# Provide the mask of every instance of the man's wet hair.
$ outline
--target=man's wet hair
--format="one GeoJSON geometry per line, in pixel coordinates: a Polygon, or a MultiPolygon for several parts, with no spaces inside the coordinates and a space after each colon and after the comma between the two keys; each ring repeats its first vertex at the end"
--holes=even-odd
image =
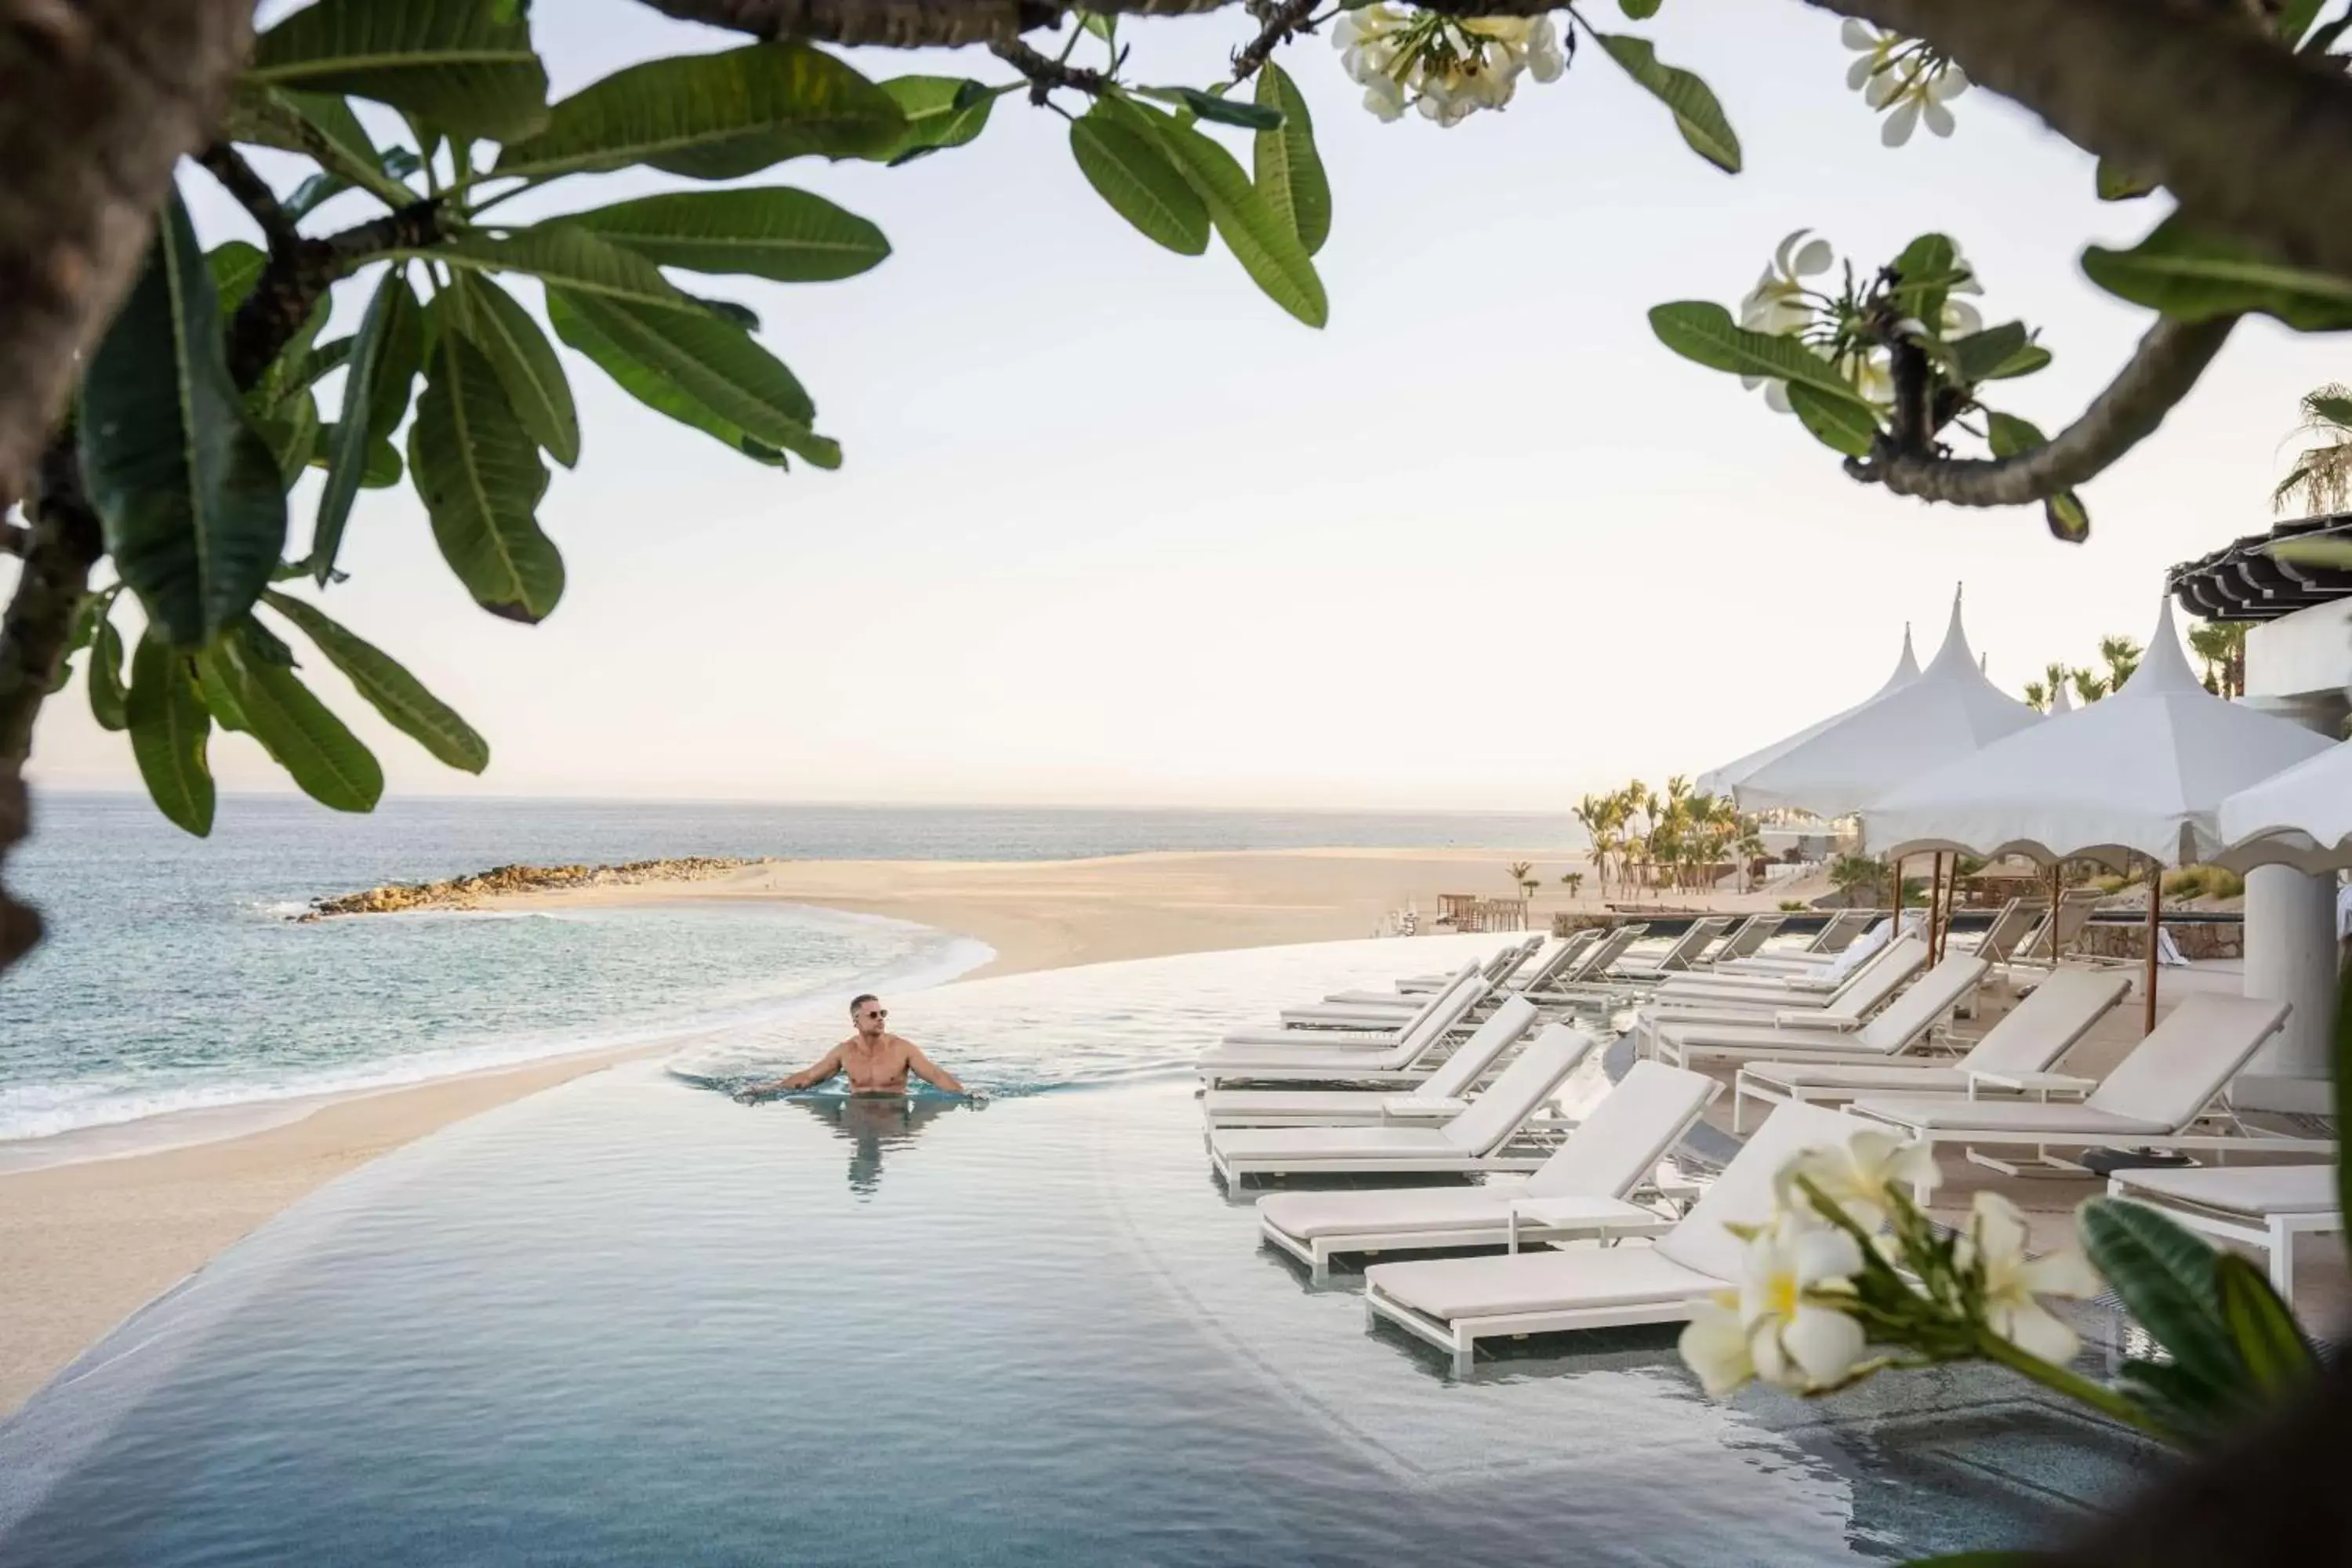
{"type": "Polygon", "coordinates": [[[861,994],[853,999],[849,1005],[849,1010],[853,1018],[869,1003],[878,1002],[878,997],[872,994],[861,994]]]}

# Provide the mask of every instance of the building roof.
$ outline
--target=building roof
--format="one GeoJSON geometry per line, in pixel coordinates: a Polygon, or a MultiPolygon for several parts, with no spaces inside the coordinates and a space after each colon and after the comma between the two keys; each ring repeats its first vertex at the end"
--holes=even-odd
{"type": "Polygon", "coordinates": [[[2352,572],[2292,563],[2270,556],[2266,548],[2280,540],[2309,536],[2352,539],[2352,512],[2283,522],[2265,532],[2245,536],[2206,556],[2169,568],[2168,589],[2184,610],[2207,620],[2267,622],[2312,605],[2352,598],[2352,572]]]}

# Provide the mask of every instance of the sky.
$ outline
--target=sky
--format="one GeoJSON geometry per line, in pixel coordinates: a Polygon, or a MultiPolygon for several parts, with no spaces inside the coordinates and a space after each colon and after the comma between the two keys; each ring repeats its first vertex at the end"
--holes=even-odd
{"type": "MultiPolygon", "coordinates": [[[[2100,634],[2152,627],[2167,566],[2264,528],[2302,392],[2345,374],[2336,343],[2251,321],[2158,434],[2085,489],[2095,537],[2077,548],[2050,540],[2038,510],[1935,509],[1857,485],[1790,418],[1654,341],[1646,309],[1679,298],[1738,303],[1784,233],[1807,226],[1873,267],[1924,229],[1952,233],[1979,273],[1987,319],[2041,326],[2053,368],[2005,388],[2005,406],[2055,430],[2114,373],[2150,318],[2092,288],[2075,264],[2084,242],[2128,245],[2162,215],[2159,202],[2095,202],[2089,158],[1981,89],[1955,100],[1958,134],[1889,151],[1845,75],[1835,20],[1801,5],[1675,0],[1640,32],[1712,84],[1746,145],[1746,172],[1727,177],[1686,151],[1662,109],[1591,48],[1562,78],[1454,128],[1372,118],[1326,39],[1303,38],[1281,57],[1310,102],[1337,215],[1318,266],[1331,300],[1328,329],[1309,331],[1263,298],[1222,247],[1181,258],[1127,227],[1077,174],[1061,118],[1007,98],[976,142],[897,168],[800,160],[751,181],[813,189],[881,225],[895,254],[864,277],[817,286],[730,279],[693,285],[753,306],[847,454],[838,473],[763,469],[633,402],[565,350],[584,434],[578,469],[556,472],[540,513],[570,570],[556,614],[529,628],[479,612],[440,562],[412,492],[362,492],[327,610],[403,660],[490,739],[494,762],[480,779],[447,771],[382,724],[315,658],[305,670],[383,758],[391,794],[1281,807],[1557,809],[1628,777],[1700,773],[1875,690],[1910,624],[1924,664],[1964,583],[1969,639],[2012,690],[2053,658],[2089,663],[2100,634]]],[[[738,42],[621,0],[539,5],[535,29],[559,97],[636,59],[738,42]]],[[[50,787],[137,787],[126,742],[92,723],[78,686],[43,713],[31,774],[50,787]]],[[[1239,11],[1128,27],[1132,80],[1206,84],[1252,27],[1239,11]]],[[[975,51],[851,53],[866,74],[1008,74],[975,51]]],[[[566,181],[518,212],[583,207],[675,184],[627,174],[566,181]]],[[[289,787],[249,740],[216,735],[213,765],[226,790],[289,787]]],[[[201,173],[182,179],[206,244],[251,230],[201,173]]],[[[294,497],[298,540],[315,507],[315,476],[294,497]]],[[[347,285],[335,332],[348,330],[365,291],[347,285]]]]}

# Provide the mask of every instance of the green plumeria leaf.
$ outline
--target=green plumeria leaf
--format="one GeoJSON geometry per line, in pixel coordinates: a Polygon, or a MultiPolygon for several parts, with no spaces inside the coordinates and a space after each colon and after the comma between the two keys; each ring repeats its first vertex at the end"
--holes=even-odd
{"type": "Polygon", "coordinates": [[[1071,153],[1088,183],[1111,208],[1151,240],[1181,255],[1197,256],[1206,252],[1211,226],[1205,205],[1149,132],[1128,123],[1104,100],[1100,100],[1070,126],[1071,153]]]}
{"type": "Polygon", "coordinates": [[[215,816],[215,791],[206,763],[211,720],[196,690],[187,657],[163,641],[152,626],[134,652],[126,715],[132,754],[152,798],[168,819],[193,836],[208,836],[215,816]]]}
{"type": "Polygon", "coordinates": [[[1740,143],[1712,89],[1696,74],[1658,62],[1653,44],[1641,37],[1594,32],[1606,52],[1638,83],[1668,107],[1685,141],[1706,160],[1728,173],[1738,173],[1742,167],[1740,143]]]}
{"type": "Polygon", "coordinates": [[[484,354],[502,385],[509,404],[535,441],[563,468],[573,468],[579,457],[580,437],[576,411],[569,384],[553,347],[523,306],[504,289],[483,279],[460,276],[449,297],[456,303],[458,328],[484,354]]]}
{"type": "Polygon", "coordinates": [[[226,367],[211,271],[176,194],[168,204],[143,271],[86,366],[77,426],[83,474],[120,575],[139,595],[151,618],[175,645],[195,647],[244,616],[282,555],[287,526],[283,489],[272,450],[253,428],[226,367]]]}
{"type": "Polygon", "coordinates": [[[790,370],[734,325],[708,315],[688,316],[644,309],[624,302],[551,289],[549,308],[560,337],[594,361],[641,402],[740,447],[740,435],[770,447],[793,451],[823,468],[840,465],[838,445],[814,433],[814,405],[790,370]]]}
{"type": "Polygon", "coordinates": [[[968,144],[986,128],[995,100],[1018,87],[1018,83],[992,88],[967,79],[910,76],[885,79],[877,86],[898,104],[905,120],[905,131],[887,147],[867,156],[896,165],[946,149],[968,144]]]}
{"type": "Polygon", "coordinates": [[[2292,1312],[2262,1272],[2240,1256],[2225,1253],[2216,1258],[2216,1279],[2222,1316],[2254,1387],[2264,1395],[2278,1398],[2306,1384],[2320,1368],[2316,1356],[2292,1312]]]}
{"type": "Polygon", "coordinates": [[[1868,407],[1851,399],[1829,395],[1803,382],[1790,382],[1785,388],[1792,411],[1806,429],[1825,445],[1849,457],[1868,458],[1880,427],[1876,416],[1868,407]]]}
{"type": "Polygon", "coordinates": [[[277,464],[282,489],[289,490],[316,453],[321,427],[315,397],[306,391],[299,396],[280,405],[273,414],[254,417],[253,426],[269,448],[277,464]]]}
{"type": "Polygon", "coordinates": [[[1189,110],[1199,119],[1255,131],[1277,131],[1283,123],[1282,108],[1259,102],[1240,102],[1192,87],[1141,88],[1131,89],[1136,95],[1189,110]]]}
{"type": "Polygon", "coordinates": [[[386,103],[425,119],[443,130],[510,142],[530,135],[547,121],[546,77],[520,10],[493,0],[323,0],[286,18],[259,37],[243,79],[253,86],[356,95],[386,103]]]}
{"type": "Polygon", "coordinates": [[[891,253],[880,228],[814,194],[786,187],[671,192],[568,216],[562,220],[656,263],[705,273],[752,276],[790,282],[830,280],[855,276],[874,267],[891,253]]]}
{"type": "Polygon", "coordinates": [[[437,760],[449,766],[479,775],[487,768],[490,755],[488,743],[462,717],[429,691],[405,668],[308,603],[272,590],[264,596],[269,606],[290,620],[389,723],[416,741],[437,760]]]}
{"type": "Polygon", "coordinates": [[[655,264],[635,251],[604,241],[588,230],[558,221],[513,232],[503,238],[470,234],[412,254],[474,270],[523,272],[576,293],[599,295],[688,313],[698,313],[703,307],[670,284],[655,264]]]}
{"type": "Polygon", "coordinates": [[[1892,264],[1899,280],[1894,292],[1905,313],[1931,325],[1941,322],[1952,287],[1967,279],[1969,273],[1959,262],[1958,247],[1948,236],[1932,232],[1914,237],[1892,264]]]}
{"type": "Polygon", "coordinates": [[[435,340],[425,388],[409,433],[409,468],[444,558],[478,603],[495,615],[534,624],[552,612],[562,593],[565,574],[560,553],[536,522],[535,510],[549,479],[536,444],[507,401],[497,374],[480,350],[462,336],[442,332],[435,340]]]}
{"type": "Polygon", "coordinates": [[[2319,331],[2352,329],[2352,280],[2274,261],[2248,246],[2200,232],[2168,216],[2136,247],[2123,252],[2095,246],[2086,248],[2081,262],[2085,274],[2107,291],[2179,321],[2199,321],[2245,312],[2264,313],[2298,331],[2319,331]]]}
{"type": "Polygon", "coordinates": [[[1970,384],[2000,377],[2005,369],[2032,347],[2028,331],[2021,322],[2009,322],[1949,340],[1945,345],[1958,380],[1970,384]]]}
{"type": "MultiPolygon", "coordinates": [[[[402,266],[396,263],[385,271],[354,335],[354,345],[339,419],[321,433],[330,460],[312,535],[311,564],[321,586],[332,572],[357,490],[382,472],[381,452],[390,451],[388,437],[405,413],[412,383],[422,361],[423,312],[402,266]]],[[[390,483],[398,481],[397,453],[390,483]]]]}
{"type": "Polygon", "coordinates": [[[124,681],[124,650],[121,636],[102,612],[94,629],[87,678],[89,703],[94,720],[108,731],[122,731],[128,726],[128,695],[124,681]]]}
{"type": "Polygon", "coordinates": [[[1097,103],[1115,104],[1124,124],[1146,127],[1201,200],[1220,237],[1248,275],[1270,299],[1304,323],[1319,329],[1328,320],[1328,300],[1310,257],[1291,221],[1276,212],[1259,193],[1231,153],[1203,133],[1168,116],[1120,100],[1106,99],[1097,103]]]}
{"type": "Polygon", "coordinates": [[[2084,1202],[2078,1214],[2079,1229],[2089,1258],[2134,1317],[2150,1331],[2184,1373],[2221,1390],[2233,1386],[2241,1366],[2221,1315],[2214,1267],[2217,1254],[2211,1246],[2168,1217],[2146,1206],[2115,1199],[2096,1198],[2084,1202]]]}
{"type": "Polygon", "coordinates": [[[2325,0],[2286,0],[2273,18],[2273,30],[2278,38],[2291,47],[2297,45],[2310,28],[2325,4],[2325,0]]]}
{"type": "Polygon", "coordinates": [[[383,782],[380,764],[363,742],[308,689],[289,663],[281,662],[242,626],[206,650],[203,657],[209,668],[234,694],[245,728],[307,795],[333,809],[354,813],[371,812],[380,799],[383,782]]]}
{"type": "Polygon", "coordinates": [[[1654,332],[1666,347],[1707,368],[1810,386],[1834,398],[1853,403],[1867,411],[1870,405],[1833,366],[1793,338],[1759,333],[1738,327],[1726,308],[1710,301],[1679,301],[1654,307],[1648,315],[1654,332]]]}
{"type": "Polygon", "coordinates": [[[2063,542],[2080,543],[2087,540],[2090,530],[2090,519],[2086,508],[2076,492],[2070,489],[2044,501],[2045,523],[2052,535],[2063,542]]]}
{"type": "Polygon", "coordinates": [[[861,157],[881,153],[905,134],[906,119],[894,98],[839,60],[804,44],[761,43],[724,52],[658,59],[625,68],[555,105],[544,132],[501,150],[494,173],[543,179],[643,163],[668,173],[698,179],[734,179],[798,156],[861,157]]]}
{"type": "Polygon", "coordinates": [[[2095,190],[2099,200],[2110,202],[2136,199],[2147,195],[2158,188],[2157,182],[2133,174],[2124,166],[2102,156],[2097,162],[2095,174],[2095,190]]]}
{"type": "Polygon", "coordinates": [[[2005,458],[2017,456],[2047,444],[2046,438],[2039,427],[2025,419],[2001,412],[1987,409],[1988,444],[1996,458],[2005,458]]]}
{"type": "Polygon", "coordinates": [[[224,324],[232,318],[257,284],[267,266],[268,257],[260,248],[244,241],[228,241],[205,256],[213,279],[217,312],[224,324]]]}
{"type": "Polygon", "coordinates": [[[1312,121],[1303,96],[1281,68],[1269,58],[1258,72],[1255,92],[1259,105],[1280,111],[1282,121],[1278,128],[1259,131],[1254,140],[1254,181],[1269,205],[1288,220],[1310,257],[1319,251],[1328,237],[1332,212],[1329,184],[1314,140],[1312,121]]]}
{"type": "Polygon", "coordinates": [[[392,207],[415,198],[400,182],[415,171],[415,156],[401,147],[379,153],[345,99],[329,94],[274,90],[242,80],[233,93],[224,133],[233,141],[300,153],[320,163],[332,178],[364,190],[392,207]]]}

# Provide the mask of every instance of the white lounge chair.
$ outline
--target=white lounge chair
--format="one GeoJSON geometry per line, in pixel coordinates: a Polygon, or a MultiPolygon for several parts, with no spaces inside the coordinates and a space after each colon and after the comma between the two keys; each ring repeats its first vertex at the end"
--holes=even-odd
{"type": "Polygon", "coordinates": [[[1701,962],[1704,967],[1712,968],[1756,955],[1768,941],[1777,935],[1786,918],[1777,914],[1759,914],[1748,918],[1738,929],[1731,933],[1716,951],[1706,955],[1701,962]]]}
{"type": "Polygon", "coordinates": [[[1667,975],[1689,970],[1730,926],[1728,918],[1710,918],[1693,921],[1684,932],[1675,940],[1664,953],[1654,961],[1622,960],[1610,971],[1612,978],[1636,982],[1659,980],[1667,975]]]}
{"type": "Polygon", "coordinates": [[[1845,1103],[1871,1094],[1969,1093],[1981,1073],[1989,1081],[2008,1075],[2045,1073],[2129,992],[2128,977],[2112,971],[2066,970],[2058,972],[2003,1017],[1963,1056],[1947,1067],[1907,1057],[1883,1063],[1839,1063],[1818,1060],[1756,1061],[1741,1066],[1736,1081],[1732,1131],[1740,1131],[1746,1100],[1845,1103]]]}
{"type": "Polygon", "coordinates": [[[1569,963],[1542,988],[1530,987],[1526,994],[1533,999],[1548,1005],[1591,1000],[1595,995],[1625,995],[1627,987],[1611,984],[1610,973],[1627,951],[1648,933],[1646,924],[1636,923],[1612,928],[1580,957],[1569,963]]]}
{"type": "Polygon", "coordinates": [[[1537,1021],[1538,1008],[1524,997],[1507,997],[1478,1028],[1422,1082],[1406,1091],[1374,1089],[1210,1089],[1202,1095],[1204,1119],[1211,1127],[1276,1127],[1380,1125],[1393,1122],[1426,1122],[1460,1112],[1474,1087],[1537,1021]]]}
{"type": "Polygon", "coordinates": [[[1813,1060],[1884,1061],[1913,1049],[1927,1040],[1934,1027],[1977,990],[1990,969],[1986,961],[1956,953],[1920,977],[1869,1020],[1854,1027],[1824,1026],[1818,1013],[1799,1011],[1780,1014],[1775,1022],[1729,1025],[1674,1021],[1669,1016],[1655,1022],[1645,1036],[1649,1056],[1675,1066],[1688,1067],[1700,1060],[1769,1058],[1781,1052],[1813,1060]]]}
{"type": "Polygon", "coordinates": [[[2095,910],[2107,896],[2095,888],[2080,888],[2064,890],[2055,910],[2044,910],[2040,920],[2019,940],[2009,958],[2010,964],[2029,973],[2047,973],[2056,962],[2072,952],[2095,910]],[[2051,932],[2054,921],[2055,937],[2051,932]]]}
{"type": "Polygon", "coordinates": [[[1935,1144],[1965,1144],[1969,1160],[2014,1174],[2021,1163],[1982,1155],[1976,1145],[2031,1146],[2042,1168],[2084,1174],[2084,1166],[2048,1154],[2051,1147],[2118,1146],[2157,1149],[2299,1152],[2332,1152],[2331,1142],[2248,1133],[2195,1132],[2248,1059],[2284,1022],[2291,1008],[2285,1003],[2199,992],[2187,996],[2100,1082],[2054,1073],[2004,1075],[1991,1086],[2023,1095],[2091,1092],[2077,1103],[2040,1098],[1993,1100],[1948,1096],[1871,1096],[1853,1102],[1851,1112],[1935,1144]]]}
{"type": "Polygon", "coordinates": [[[1975,954],[1997,964],[2009,962],[2019,944],[2038,924],[2042,909],[2019,898],[2011,898],[1997,910],[1992,921],[1969,949],[1975,954]]]}
{"type": "Polygon", "coordinates": [[[1263,1238],[1307,1264],[1319,1281],[1336,1253],[1370,1253],[1393,1248],[1438,1249],[1521,1246],[1580,1237],[1609,1239],[1663,1232],[1675,1223],[1669,1214],[1627,1200],[1654,1178],[1658,1164],[1720,1091],[1706,1076],[1638,1061],[1525,1184],[1276,1194],[1259,1200],[1258,1210],[1263,1238]]]}
{"type": "Polygon", "coordinates": [[[1251,1175],[1283,1173],[1467,1173],[1502,1170],[1531,1170],[1541,1164],[1546,1152],[1516,1142],[1526,1125],[1572,1069],[1598,1044],[1593,1036],[1556,1023],[1547,1026],[1468,1107],[1438,1126],[1333,1127],[1213,1129],[1206,1134],[1213,1167],[1230,1189],[1251,1175]]]}
{"type": "Polygon", "coordinates": [[[1686,1320],[1696,1303],[1736,1284],[1742,1273],[1743,1245],[1725,1225],[1763,1223],[1775,1209],[1774,1177],[1789,1158],[1808,1146],[1842,1144],[1864,1123],[1821,1107],[1788,1104],[1773,1111],[1685,1218],[1650,1246],[1585,1247],[1493,1257],[1403,1261],[1374,1266],[1364,1272],[1367,1311],[1453,1353],[1457,1372],[1467,1372],[1478,1339],[1686,1320]]]}
{"type": "MultiPolygon", "coordinates": [[[[1279,1026],[1285,1029],[1316,1028],[1357,1031],[1393,1030],[1407,1026],[1436,1005],[1443,997],[1465,980],[1476,979],[1485,984],[1482,967],[1474,963],[1463,964],[1439,989],[1410,993],[1370,991],[1328,996],[1324,1001],[1282,1011],[1279,1026]]],[[[1253,1032],[1264,1035],[1272,1031],[1262,1029],[1253,1032]]]]}
{"type": "MultiPolygon", "coordinates": [[[[1499,950],[1481,967],[1485,977],[1491,985],[1500,985],[1531,958],[1546,940],[1539,932],[1499,950]]],[[[1454,976],[1429,974],[1402,978],[1395,983],[1395,991],[1400,994],[1430,992],[1444,988],[1454,976]]]]}
{"type": "Polygon", "coordinates": [[[1438,1046],[1458,1026],[1484,989],[1484,981],[1472,978],[1449,994],[1441,1006],[1401,1035],[1393,1044],[1345,1047],[1313,1040],[1314,1031],[1297,1031],[1310,1041],[1299,1044],[1222,1044],[1196,1060],[1195,1070],[1210,1089],[1229,1081],[1359,1083],[1376,1086],[1409,1086],[1426,1078],[1434,1065],[1438,1046]]]}
{"type": "MultiPolygon", "coordinates": [[[[1396,1044],[1438,1013],[1451,1009],[1466,991],[1472,1007],[1491,994],[1486,981],[1475,974],[1459,981],[1454,988],[1432,996],[1424,1005],[1409,1014],[1390,1015],[1390,1022],[1376,1025],[1239,1028],[1221,1037],[1221,1046],[1362,1049],[1376,1048],[1396,1044]]],[[[1466,1016],[1467,1005],[1455,1017],[1466,1016]]]]}
{"type": "Polygon", "coordinates": [[[1638,1014],[1634,1031],[1643,1042],[1659,1027],[1670,1024],[1734,1026],[1769,1025],[1786,1016],[1801,1015],[1819,1019],[1823,1027],[1857,1028],[1927,966],[1928,948],[1924,941],[1907,938],[1867,963],[1840,988],[1828,994],[1783,993],[1754,994],[1743,999],[1723,999],[1707,1005],[1694,998],[1678,1003],[1654,1002],[1638,1014]]]}
{"type": "Polygon", "coordinates": [[[1801,951],[1832,956],[1838,954],[1864,933],[1874,918],[1872,911],[1860,910],[1845,910],[1836,913],[1801,951]]]}
{"type": "MultiPolygon", "coordinates": [[[[1538,992],[1563,976],[1566,971],[1601,938],[1599,930],[1587,930],[1571,934],[1534,963],[1498,985],[1494,994],[1522,994],[1538,992]]],[[[1375,990],[1354,990],[1328,994],[1320,1005],[1284,1012],[1286,1024],[1295,1019],[1307,1021],[1325,1009],[1359,1008],[1386,1010],[1391,1016],[1398,1011],[1413,1009],[1426,1001],[1426,994],[1385,993],[1375,990]]]]}
{"type": "Polygon", "coordinates": [[[2293,1301],[2294,1243],[2299,1235],[2342,1232],[2343,1222],[2333,1164],[2269,1164],[2223,1168],[2147,1169],[2122,1171],[2110,1179],[2109,1195],[2145,1204],[2186,1226],[2209,1237],[2242,1243],[2266,1253],[2270,1280],[2283,1299],[2293,1301]]]}
{"type": "Polygon", "coordinates": [[[1694,983],[1755,984],[1832,986],[1902,938],[1925,936],[1925,910],[1906,910],[1899,920],[1893,917],[1878,920],[1853,942],[1832,953],[1770,952],[1719,965],[1710,976],[1694,978],[1694,983]]]}

